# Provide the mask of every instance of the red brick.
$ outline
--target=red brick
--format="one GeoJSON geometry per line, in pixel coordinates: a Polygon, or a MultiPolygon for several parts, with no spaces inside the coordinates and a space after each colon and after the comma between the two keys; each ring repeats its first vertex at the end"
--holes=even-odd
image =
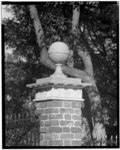
{"type": "Polygon", "coordinates": [[[81,114],[82,112],[81,113],[81,108],[76,108],[75,111],[76,114],[81,114]]]}
{"type": "Polygon", "coordinates": [[[85,106],[84,102],[81,102],[81,108],[82,110],[85,106]]]}
{"type": "Polygon", "coordinates": [[[71,146],[71,141],[69,140],[65,140],[64,142],[64,146],[71,146]]]}
{"type": "Polygon", "coordinates": [[[82,133],[76,133],[75,135],[75,139],[81,139],[83,137],[82,133]]]}
{"type": "Polygon", "coordinates": [[[71,145],[74,146],[81,146],[81,142],[78,140],[73,140],[71,145]]]}
{"type": "Polygon", "coordinates": [[[49,141],[45,140],[41,140],[43,141],[40,141],[40,146],[49,146],[49,141]]]}
{"type": "Polygon", "coordinates": [[[68,127],[63,127],[63,132],[65,132],[69,133],[70,132],[70,128],[68,127]]]}
{"type": "Polygon", "coordinates": [[[56,113],[58,113],[58,108],[46,108],[45,110],[45,114],[56,113]]]}
{"type": "Polygon", "coordinates": [[[49,119],[63,119],[63,114],[49,114],[49,119]]]}
{"type": "Polygon", "coordinates": [[[43,140],[43,134],[40,134],[40,141],[43,140]]]}
{"type": "Polygon", "coordinates": [[[40,121],[40,127],[41,127],[45,126],[45,122],[44,121],[40,121]]]}
{"type": "Polygon", "coordinates": [[[64,117],[65,120],[71,120],[71,115],[69,114],[65,114],[64,117]]]}
{"type": "Polygon", "coordinates": [[[62,101],[48,101],[47,103],[47,107],[62,107],[63,103],[62,101]]]}
{"type": "Polygon", "coordinates": [[[60,135],[60,139],[74,139],[74,134],[68,134],[70,133],[64,134],[64,133],[60,135]]]}
{"type": "Polygon", "coordinates": [[[81,126],[82,122],[80,121],[75,121],[74,124],[74,126],[81,126]]]}
{"type": "Polygon", "coordinates": [[[74,133],[81,133],[81,131],[82,133],[81,128],[77,127],[71,127],[71,132],[74,133]]]}
{"type": "Polygon", "coordinates": [[[55,140],[59,139],[59,134],[57,133],[46,133],[44,136],[44,140],[55,140]]]}
{"type": "Polygon", "coordinates": [[[47,120],[48,119],[48,115],[41,115],[40,118],[40,120],[47,120]]]}
{"type": "Polygon", "coordinates": [[[48,132],[48,128],[46,127],[40,127],[40,131],[41,133],[45,133],[48,132]]]}
{"type": "Polygon", "coordinates": [[[49,127],[49,132],[61,133],[62,132],[62,128],[60,127],[49,127]]]}
{"type": "Polygon", "coordinates": [[[57,120],[48,120],[50,121],[45,121],[45,126],[59,126],[59,121],[57,120]]]}
{"type": "Polygon", "coordinates": [[[81,102],[73,101],[72,104],[72,108],[81,108],[81,102]]]}
{"type": "Polygon", "coordinates": [[[37,115],[42,114],[44,114],[44,109],[40,108],[39,108],[35,110],[35,114],[37,115]]]}
{"type": "Polygon", "coordinates": [[[63,140],[52,140],[50,141],[49,142],[49,146],[63,146],[63,140]]]}
{"type": "Polygon", "coordinates": [[[61,126],[73,126],[73,121],[65,121],[61,120],[60,123],[61,126]]]}
{"type": "Polygon", "coordinates": [[[37,104],[36,102],[36,107],[39,108],[43,108],[47,107],[47,103],[45,102],[38,102],[37,104]]]}
{"type": "Polygon", "coordinates": [[[80,114],[78,115],[72,115],[72,119],[75,120],[81,120],[81,115],[80,114]]]}
{"type": "Polygon", "coordinates": [[[64,101],[64,107],[72,107],[72,101],[64,101]]]}
{"type": "Polygon", "coordinates": [[[60,113],[70,113],[70,114],[74,112],[74,110],[70,108],[60,108],[60,113]]]}

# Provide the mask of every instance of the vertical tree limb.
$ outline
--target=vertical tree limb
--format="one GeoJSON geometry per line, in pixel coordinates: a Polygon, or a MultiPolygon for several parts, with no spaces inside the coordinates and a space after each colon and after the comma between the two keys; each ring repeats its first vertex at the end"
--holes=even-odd
{"type": "MultiPolygon", "coordinates": [[[[100,94],[96,85],[94,78],[93,67],[92,63],[91,58],[87,50],[83,50],[80,45],[78,48],[78,55],[81,57],[84,64],[84,70],[88,76],[87,75],[89,82],[93,83],[91,87],[87,87],[86,90],[87,91],[90,102],[93,121],[93,130],[92,134],[95,141],[96,139],[100,146],[101,145],[101,141],[102,139],[102,144],[105,144],[106,146],[106,134],[105,129],[103,125],[102,119],[101,104],[100,94]],[[100,133],[102,134],[99,134],[100,133]]],[[[73,35],[76,34],[77,34],[80,16],[80,7],[78,6],[74,7],[73,7],[72,30],[73,35]]]]}
{"type": "MultiPolygon", "coordinates": [[[[102,140],[105,140],[105,134],[103,124],[101,124],[101,105],[100,96],[99,92],[95,83],[93,72],[93,68],[91,58],[88,52],[83,50],[79,48],[78,51],[78,55],[82,58],[85,68],[85,70],[81,70],[74,68],[66,66],[63,66],[62,68],[64,73],[68,75],[70,75],[74,77],[80,78],[85,82],[89,82],[93,83],[93,86],[87,88],[87,90],[88,96],[90,100],[91,106],[92,115],[94,116],[94,121],[95,125],[93,130],[93,134],[95,139],[100,140],[102,137],[102,140]],[[102,136],[99,136],[99,130],[101,130],[102,136]]],[[[37,40],[37,42],[41,50],[41,57],[40,59],[41,63],[48,67],[52,69],[55,69],[55,66],[53,62],[49,59],[46,47],[44,40],[44,35],[41,23],[38,16],[37,10],[34,4],[29,6],[31,17],[33,20],[33,22],[36,34],[37,40]]],[[[79,22],[80,12],[80,7],[78,6],[74,7],[73,6],[73,10],[72,27],[72,33],[77,35],[79,22]]]]}
{"type": "MultiPolygon", "coordinates": [[[[48,54],[45,43],[44,34],[40,20],[38,14],[37,10],[35,6],[36,5],[29,5],[30,14],[32,19],[33,19],[33,22],[34,26],[37,39],[37,43],[38,43],[40,50],[41,48],[40,54],[41,52],[40,62],[44,65],[52,69],[56,69],[54,68],[56,67],[54,63],[49,59],[48,54]]],[[[83,79],[84,82],[86,80],[85,76],[86,78],[86,73],[82,70],[77,70],[79,69],[69,67],[64,65],[62,68],[64,73],[68,75],[73,76],[78,78],[79,77],[83,79]]]]}
{"type": "Polygon", "coordinates": [[[77,33],[78,25],[79,25],[80,11],[80,6],[78,5],[73,5],[73,11],[72,24],[72,32],[73,34],[77,33]]]}

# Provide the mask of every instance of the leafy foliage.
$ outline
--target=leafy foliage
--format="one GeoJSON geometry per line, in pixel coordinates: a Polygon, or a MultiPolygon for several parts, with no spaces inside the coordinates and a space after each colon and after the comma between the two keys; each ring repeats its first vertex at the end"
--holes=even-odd
{"type": "MultiPolygon", "coordinates": [[[[82,69],[85,67],[77,53],[77,47],[80,46],[83,48],[88,50],[92,58],[95,79],[101,94],[102,104],[104,107],[103,113],[105,120],[106,126],[113,126],[117,119],[117,92],[117,56],[118,46],[117,48],[118,37],[117,33],[118,29],[118,8],[117,3],[113,2],[61,2],[43,2],[39,4],[41,5],[36,5],[38,12],[44,31],[45,37],[45,41],[48,48],[51,43],[57,41],[62,41],[66,42],[69,46],[71,50],[74,50],[73,57],[74,63],[74,67],[82,69]],[[80,23],[79,26],[80,32],[77,33],[76,37],[72,35],[70,31],[71,27],[72,13],[72,5],[80,5],[81,11],[80,23]]],[[[44,77],[49,75],[53,72],[51,70],[45,67],[39,62],[41,49],[38,47],[32,21],[28,10],[27,5],[11,5],[11,10],[14,15],[13,19],[7,19],[3,20],[4,30],[5,44],[9,47],[14,48],[12,56],[6,56],[7,58],[5,61],[5,87],[6,97],[10,95],[12,100],[8,102],[7,97],[6,99],[6,108],[8,108],[11,102],[11,108],[15,110],[21,111],[25,103],[26,99],[29,100],[29,93],[26,88],[26,84],[34,82],[36,78],[44,77]]]]}

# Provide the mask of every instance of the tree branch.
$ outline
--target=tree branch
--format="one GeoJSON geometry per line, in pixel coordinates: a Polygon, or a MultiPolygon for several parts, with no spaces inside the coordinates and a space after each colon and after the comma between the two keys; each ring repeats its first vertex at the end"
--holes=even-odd
{"type": "MultiPolygon", "coordinates": [[[[44,65],[50,68],[51,69],[55,69],[55,67],[56,67],[54,63],[49,59],[48,54],[44,40],[44,35],[42,27],[40,20],[38,16],[37,10],[35,6],[36,5],[31,5],[29,6],[31,17],[33,20],[35,30],[37,38],[37,42],[38,44],[41,49],[41,53],[40,62],[44,65]]],[[[84,71],[69,67],[64,65],[62,68],[64,73],[70,76],[71,76],[75,77],[80,78],[84,81],[88,80],[84,77],[86,77],[86,73],[84,71]]]]}
{"type": "Polygon", "coordinates": [[[78,5],[79,6],[73,5],[73,11],[72,24],[72,32],[73,34],[77,33],[78,25],[79,25],[80,11],[80,6],[78,5]]]}
{"type": "MultiPolygon", "coordinates": [[[[77,69],[69,67],[64,65],[62,68],[64,73],[71,76],[75,77],[80,78],[85,82],[92,82],[93,84],[93,86],[89,87],[87,91],[88,91],[88,95],[91,103],[91,109],[94,114],[95,112],[95,119],[99,119],[101,115],[100,110],[101,112],[100,96],[93,77],[93,68],[90,55],[89,54],[87,51],[83,51],[80,46],[80,48],[78,50],[78,54],[82,59],[84,63],[85,69],[84,71],[77,69]]],[[[47,49],[44,40],[44,35],[41,23],[39,19],[36,7],[33,5],[31,5],[29,6],[31,17],[33,20],[35,30],[37,38],[37,42],[41,50],[41,55],[40,60],[42,64],[52,69],[55,69],[55,64],[49,59],[47,49]]],[[[80,8],[79,6],[75,6],[73,9],[73,13],[72,28],[72,32],[74,35],[78,35],[76,34],[78,31],[78,26],[80,14],[80,8]]],[[[96,131],[95,129],[98,127],[94,128],[94,135],[96,136],[96,131]]],[[[99,131],[99,127],[98,129],[97,131],[99,131]]],[[[96,125],[97,127],[97,124],[96,125]]],[[[102,129],[101,130],[102,132],[102,129]]]]}
{"type": "MultiPolygon", "coordinates": [[[[86,88],[86,92],[87,91],[90,102],[91,107],[92,119],[93,121],[94,119],[93,127],[92,136],[93,134],[93,139],[99,141],[99,139],[102,143],[103,144],[105,140],[106,136],[105,130],[102,123],[101,124],[102,120],[101,107],[101,102],[100,95],[95,82],[94,77],[93,71],[93,67],[92,63],[91,58],[87,50],[85,49],[87,48],[83,49],[80,44],[80,46],[78,48],[78,55],[81,57],[84,64],[84,71],[85,71],[87,75],[88,73],[87,78],[88,76],[91,83],[92,81],[93,85],[91,86],[86,88]],[[100,132],[101,134],[98,133],[100,132]]],[[[79,12],[76,6],[74,9],[73,7],[73,11],[72,32],[74,35],[77,35],[77,31],[78,31],[77,27],[78,27],[80,13],[80,9],[79,8],[79,12]]]]}
{"type": "Polygon", "coordinates": [[[45,46],[44,39],[44,35],[41,23],[38,16],[37,10],[35,6],[36,5],[29,5],[30,13],[31,17],[33,20],[35,31],[37,38],[37,42],[39,46],[39,47],[44,46],[45,46]]]}
{"type": "Polygon", "coordinates": [[[84,65],[85,69],[84,69],[89,75],[93,77],[94,76],[93,71],[93,67],[90,55],[87,51],[82,51],[80,47],[79,47],[78,51],[78,55],[82,58],[84,65]]]}

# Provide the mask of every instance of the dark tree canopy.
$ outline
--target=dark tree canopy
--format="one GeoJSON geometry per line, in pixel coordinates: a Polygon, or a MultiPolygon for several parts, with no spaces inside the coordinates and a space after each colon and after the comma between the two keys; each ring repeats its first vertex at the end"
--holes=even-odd
{"type": "MultiPolygon", "coordinates": [[[[74,50],[72,64],[69,59],[68,63],[74,65],[74,67],[81,70],[85,67],[83,62],[79,55],[77,50],[80,45],[84,51],[88,51],[91,57],[92,62],[94,71],[94,77],[101,96],[101,101],[103,108],[104,115],[106,120],[106,124],[115,124],[117,117],[117,106],[118,102],[117,97],[117,74],[118,36],[118,24],[119,20],[118,11],[118,6],[116,2],[42,2],[38,3],[35,3],[38,13],[39,18],[44,32],[45,42],[47,49],[50,45],[50,44],[56,41],[62,41],[68,44],[70,50],[74,50]],[[80,12],[79,27],[78,25],[79,32],[73,35],[71,32],[72,24],[72,16],[73,6],[77,8],[80,4],[80,12]]],[[[35,31],[27,3],[17,4],[11,4],[11,11],[15,16],[11,19],[7,18],[2,21],[4,32],[5,45],[13,49],[13,53],[9,56],[7,53],[5,56],[5,80],[6,112],[11,102],[11,106],[15,111],[18,106],[24,106],[26,99],[29,99],[29,93],[27,88],[26,90],[26,84],[32,83],[38,78],[49,76],[54,70],[49,69],[42,64],[40,60],[40,54],[42,47],[38,46],[35,31]],[[8,102],[7,96],[11,96],[11,100],[8,102]]]]}

